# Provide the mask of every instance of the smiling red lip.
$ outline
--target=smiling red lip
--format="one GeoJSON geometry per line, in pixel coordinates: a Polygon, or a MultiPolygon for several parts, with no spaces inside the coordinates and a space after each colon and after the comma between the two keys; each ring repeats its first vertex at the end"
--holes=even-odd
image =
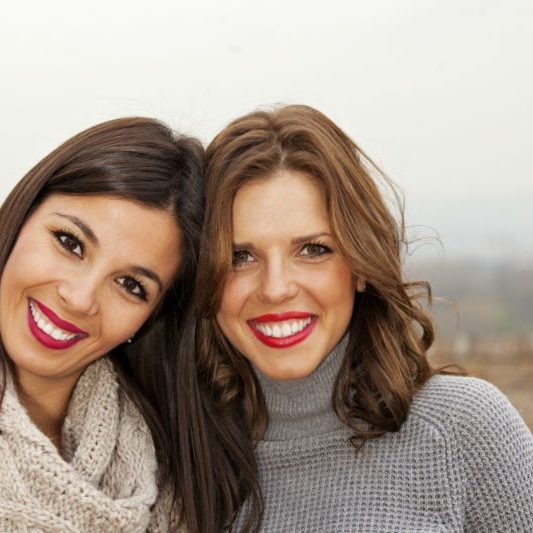
{"type": "Polygon", "coordinates": [[[77,334],[82,334],[87,335],[87,333],[79,328],[73,324],[62,319],[50,309],[43,304],[37,300],[32,298],[31,300],[48,319],[55,325],[59,328],[72,333],[77,334]]]}
{"type": "Polygon", "coordinates": [[[301,319],[312,318],[317,316],[307,312],[293,311],[282,313],[274,313],[261,315],[248,320],[247,322],[252,323],[262,323],[284,321],[292,319],[301,319]]]}
{"type": "Polygon", "coordinates": [[[292,311],[283,313],[265,314],[247,320],[248,325],[257,339],[267,346],[275,348],[286,348],[297,344],[305,340],[313,331],[318,321],[318,316],[307,312],[292,311]],[[297,331],[295,332],[285,330],[291,322],[296,325],[297,331]],[[270,323],[273,326],[262,326],[270,323]]]}
{"type": "Polygon", "coordinates": [[[65,349],[72,346],[88,336],[88,333],[80,329],[73,324],[62,319],[43,304],[34,299],[29,299],[28,303],[27,320],[30,331],[36,340],[46,347],[56,350],[65,349]],[[56,339],[39,328],[36,322],[31,309],[32,305],[53,324],[58,328],[76,336],[69,339],[56,339]]]}

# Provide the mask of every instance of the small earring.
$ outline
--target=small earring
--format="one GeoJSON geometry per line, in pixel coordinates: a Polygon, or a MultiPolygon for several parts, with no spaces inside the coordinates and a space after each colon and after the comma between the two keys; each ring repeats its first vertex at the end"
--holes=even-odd
{"type": "Polygon", "coordinates": [[[130,344],[131,344],[133,339],[133,335],[127,339],[127,343],[130,344]]]}
{"type": "Polygon", "coordinates": [[[357,282],[357,287],[356,285],[357,292],[359,292],[361,293],[365,291],[366,287],[366,283],[364,279],[359,278],[357,282]]]}

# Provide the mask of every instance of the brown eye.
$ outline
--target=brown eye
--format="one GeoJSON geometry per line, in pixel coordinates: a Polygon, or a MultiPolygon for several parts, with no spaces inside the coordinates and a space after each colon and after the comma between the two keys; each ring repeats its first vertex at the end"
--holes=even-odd
{"type": "Polygon", "coordinates": [[[82,242],[72,234],[67,232],[62,231],[60,232],[54,232],[54,236],[62,247],[67,251],[76,255],[81,258],[83,257],[84,247],[82,242]]]}
{"type": "Polygon", "coordinates": [[[147,300],[147,294],[146,290],[143,285],[140,281],[130,276],[125,276],[117,278],[118,284],[126,291],[131,294],[143,300],[147,300]]]}

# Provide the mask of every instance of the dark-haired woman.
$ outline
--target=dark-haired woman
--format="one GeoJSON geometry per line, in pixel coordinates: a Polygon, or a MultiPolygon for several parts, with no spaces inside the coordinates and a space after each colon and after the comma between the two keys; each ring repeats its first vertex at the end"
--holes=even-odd
{"type": "Polygon", "coordinates": [[[151,378],[154,365],[167,370],[167,380],[172,383],[171,363],[184,352],[191,318],[189,307],[203,204],[201,185],[203,150],[196,140],[179,136],[153,119],[131,118],[106,122],[74,136],[35,166],[16,186],[0,209],[0,378],[0,531],[109,532],[176,531],[174,500],[177,467],[168,446],[168,430],[161,425],[161,415],[170,408],[164,387],[158,391],[151,378]],[[157,497],[162,481],[166,487],[164,499],[157,497]],[[162,465],[158,469],[153,439],[162,465]]]}
{"type": "Polygon", "coordinates": [[[497,389],[482,380],[452,375],[432,368],[426,356],[434,335],[430,319],[415,298],[429,286],[403,280],[400,255],[404,224],[397,222],[385,204],[375,179],[379,173],[346,134],[320,112],[305,106],[287,106],[271,112],[256,112],[233,121],[212,141],[207,151],[206,212],[198,281],[201,312],[199,365],[217,417],[220,446],[213,453],[226,460],[217,486],[220,509],[213,515],[219,527],[233,525],[234,530],[329,532],[499,531],[530,532],[533,527],[533,438],[519,415],[497,389]]]}

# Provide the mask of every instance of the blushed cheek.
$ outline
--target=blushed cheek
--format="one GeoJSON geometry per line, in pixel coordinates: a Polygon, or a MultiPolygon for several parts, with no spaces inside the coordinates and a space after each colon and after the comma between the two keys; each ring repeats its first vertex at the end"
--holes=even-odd
{"type": "Polygon", "coordinates": [[[50,247],[52,246],[44,236],[37,239],[32,237],[31,227],[25,227],[18,238],[5,266],[3,276],[6,280],[6,287],[21,290],[56,279],[59,274],[58,267],[58,261],[50,247]]]}
{"type": "Polygon", "coordinates": [[[335,315],[336,320],[350,321],[355,295],[355,289],[356,285],[354,277],[346,267],[343,265],[332,269],[315,280],[315,293],[320,300],[323,308],[328,312],[335,315]]]}
{"type": "Polygon", "coordinates": [[[232,316],[220,311],[216,316],[216,321],[219,327],[223,334],[231,344],[241,351],[243,350],[242,342],[241,341],[242,337],[239,333],[238,323],[236,319],[232,316]]]}
{"type": "Polygon", "coordinates": [[[224,321],[235,319],[237,320],[248,302],[253,291],[248,280],[243,279],[239,276],[234,275],[229,278],[226,283],[223,292],[219,314],[224,315],[224,321]]]}
{"type": "Polygon", "coordinates": [[[229,290],[225,290],[222,299],[220,308],[216,315],[216,321],[226,336],[228,331],[235,327],[235,326],[238,321],[239,311],[241,308],[241,303],[242,301],[234,291],[229,290]]]}
{"type": "Polygon", "coordinates": [[[240,349],[242,349],[242,338],[243,322],[241,322],[244,316],[247,302],[249,302],[249,293],[245,284],[240,280],[231,280],[226,283],[223,293],[220,308],[216,316],[216,320],[223,333],[229,341],[240,349]]]}
{"type": "Polygon", "coordinates": [[[2,279],[0,284],[1,298],[2,302],[13,302],[19,299],[26,285],[30,284],[32,277],[35,278],[36,274],[36,264],[29,265],[24,255],[19,254],[18,250],[14,250],[9,258],[2,275],[2,279]]]}

